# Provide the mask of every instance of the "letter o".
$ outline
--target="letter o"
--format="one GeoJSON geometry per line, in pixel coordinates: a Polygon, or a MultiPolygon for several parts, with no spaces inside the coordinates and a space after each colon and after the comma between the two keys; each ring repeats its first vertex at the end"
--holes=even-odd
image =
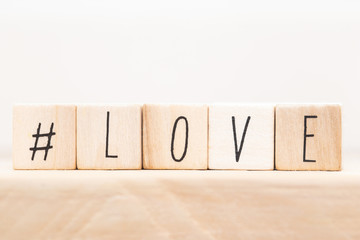
{"type": "Polygon", "coordinates": [[[171,147],[171,151],[172,159],[177,162],[181,162],[185,157],[187,152],[188,142],[188,133],[189,129],[188,127],[188,123],[187,119],[183,116],[181,116],[177,118],[174,124],[172,134],[171,147]],[[181,158],[177,159],[174,154],[174,144],[175,136],[177,125],[180,120],[184,120],[185,122],[186,129],[185,144],[184,150],[182,155],[181,158]]]}

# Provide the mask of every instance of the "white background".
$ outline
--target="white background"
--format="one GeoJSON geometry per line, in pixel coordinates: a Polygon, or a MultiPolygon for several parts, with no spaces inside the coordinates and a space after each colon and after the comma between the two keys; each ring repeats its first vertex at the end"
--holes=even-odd
{"type": "Polygon", "coordinates": [[[20,1],[0,1],[0,111],[0,155],[11,156],[11,132],[12,104],[40,102],[55,103],[114,102],[118,103],[171,102],[199,102],[204,103],[225,102],[341,102],[344,107],[343,134],[344,152],[360,152],[360,1],[318,1],[208,1],[96,1],[20,1]]]}

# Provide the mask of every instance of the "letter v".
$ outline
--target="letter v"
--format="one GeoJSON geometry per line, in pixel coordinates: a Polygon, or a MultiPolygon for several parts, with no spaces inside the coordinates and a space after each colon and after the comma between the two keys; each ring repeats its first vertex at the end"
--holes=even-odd
{"type": "Polygon", "coordinates": [[[247,130],[251,117],[249,116],[248,115],[247,119],[242,136],[241,142],[239,148],[237,142],[237,138],[235,122],[235,118],[236,117],[232,116],[233,135],[234,136],[235,152],[236,162],[238,162],[240,157],[241,152],[242,150],[245,137],[247,130]]]}

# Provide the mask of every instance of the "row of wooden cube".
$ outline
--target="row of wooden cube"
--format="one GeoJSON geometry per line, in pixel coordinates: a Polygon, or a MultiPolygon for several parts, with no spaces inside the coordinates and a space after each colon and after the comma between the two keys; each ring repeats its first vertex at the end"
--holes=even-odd
{"type": "Polygon", "coordinates": [[[13,169],[169,169],[233,169],[256,170],[341,170],[341,106],[336,104],[256,105],[165,105],[145,104],[144,106],[136,105],[115,105],[107,106],[85,105],[80,106],[60,105],[23,105],[13,106],[13,169]]]}

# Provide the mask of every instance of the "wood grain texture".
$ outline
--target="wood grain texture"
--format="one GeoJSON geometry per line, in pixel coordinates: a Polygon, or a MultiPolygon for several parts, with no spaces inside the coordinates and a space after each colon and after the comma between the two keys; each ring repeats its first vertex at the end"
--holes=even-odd
{"type": "MultiPolygon", "coordinates": [[[[18,105],[13,107],[13,165],[14,169],[76,169],[76,106],[54,105],[18,105]],[[35,147],[36,137],[32,136],[37,133],[38,127],[40,134],[46,134],[50,132],[52,123],[55,135],[51,136],[50,141],[52,148],[48,150],[46,160],[44,160],[46,152],[45,150],[36,150],[32,161],[33,153],[30,149],[35,147]]],[[[46,147],[48,143],[48,137],[38,137],[37,147],[46,147]]]]}
{"type": "Polygon", "coordinates": [[[142,169],[142,150],[141,141],[142,137],[141,128],[141,105],[88,106],[90,105],[77,107],[77,165],[78,169],[142,169]],[[106,149],[108,149],[108,153],[106,156],[106,149]],[[106,148],[106,141],[108,145],[106,148]]]}
{"type": "Polygon", "coordinates": [[[143,146],[144,160],[143,165],[145,169],[207,169],[207,148],[208,126],[208,110],[207,106],[199,105],[154,105],[146,104],[143,108],[143,146]],[[188,124],[188,143],[186,148],[186,121],[188,124]],[[172,156],[174,155],[176,159],[180,160],[183,155],[185,157],[180,161],[174,161],[172,156]],[[179,117],[185,117],[187,121],[181,119],[175,124],[179,117]],[[173,138],[174,127],[176,124],[176,130],[173,138]],[[173,143],[173,155],[172,154],[172,139],[174,139],[173,143]],[[187,148],[186,153],[184,153],[187,148]]]}
{"type": "Polygon", "coordinates": [[[275,165],[277,170],[341,170],[341,146],[342,142],[341,117],[341,106],[334,104],[326,104],[322,105],[319,104],[315,105],[278,105],[276,108],[276,148],[275,165]],[[316,116],[316,118],[306,118],[307,125],[306,134],[309,135],[313,134],[313,136],[306,137],[306,149],[305,158],[307,161],[314,160],[314,162],[304,162],[304,146],[305,124],[305,116],[316,116]]]}
{"type": "MultiPolygon", "coordinates": [[[[113,171],[11,171],[11,164],[5,165],[0,162],[0,239],[117,239],[153,239],[157,240],[178,239],[221,239],[228,240],[239,239],[294,240],[311,239],[336,240],[341,239],[360,239],[360,180],[359,169],[351,172],[315,172],[259,171],[178,171],[171,170],[151,171],[139,170],[113,171]]],[[[353,162],[359,162],[357,157],[353,162]]]]}
{"type": "Polygon", "coordinates": [[[233,169],[256,170],[274,170],[274,109],[275,105],[233,105],[213,105],[209,107],[209,169],[233,169]],[[234,128],[236,132],[236,151],[235,149],[234,128]],[[241,152],[239,151],[242,139],[243,141],[241,152]],[[246,128],[246,133],[243,139],[243,134],[246,128]]]}

